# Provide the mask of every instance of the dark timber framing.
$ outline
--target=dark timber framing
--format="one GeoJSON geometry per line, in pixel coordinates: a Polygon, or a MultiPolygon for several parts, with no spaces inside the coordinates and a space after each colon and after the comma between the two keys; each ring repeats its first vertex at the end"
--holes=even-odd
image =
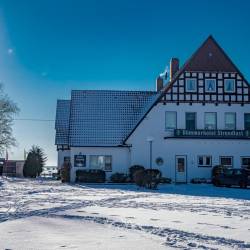
{"type": "Polygon", "coordinates": [[[164,103],[217,103],[234,103],[243,104],[250,103],[250,93],[249,88],[246,82],[244,82],[240,75],[236,72],[225,72],[221,73],[213,72],[183,72],[182,76],[174,82],[171,88],[165,93],[165,97],[159,102],[164,103]],[[186,79],[196,79],[197,86],[197,90],[194,92],[190,92],[186,91],[186,79]],[[216,80],[216,92],[206,92],[205,83],[207,79],[212,79],[216,80]],[[235,83],[235,92],[226,92],[224,82],[228,79],[232,79],[235,83]]]}
{"type": "MultiPolygon", "coordinates": [[[[152,104],[128,135],[124,140],[124,145],[128,139],[152,109],[155,106],[159,103],[166,105],[168,103],[176,103],[177,106],[181,103],[188,103],[192,105],[192,103],[201,103],[204,105],[207,103],[214,103],[216,106],[220,103],[227,103],[229,106],[233,103],[244,105],[246,103],[250,103],[250,86],[248,82],[240,71],[224,51],[214,39],[211,34],[192,56],[186,62],[175,75],[173,79],[159,92],[159,96],[152,104]],[[203,74],[203,80],[206,74],[216,74],[214,78],[217,79],[217,85],[216,90],[215,101],[212,93],[207,95],[211,97],[206,101],[206,94],[203,90],[203,93],[196,93],[198,99],[194,100],[193,95],[191,100],[186,100],[186,94],[184,88],[184,96],[182,100],[180,87],[185,88],[184,75],[186,73],[199,73],[203,74]],[[201,59],[203,56],[207,56],[208,48],[212,47],[223,60],[223,62],[218,61],[215,65],[210,65],[210,67],[207,67],[201,59]],[[225,95],[224,86],[224,80],[226,77],[224,74],[233,74],[237,75],[235,84],[235,89],[237,94],[233,93],[229,93],[225,95]],[[177,84],[177,94],[176,92],[177,99],[174,101],[171,93],[174,83],[183,79],[183,83],[177,84]],[[200,57],[198,61],[205,65],[204,68],[198,70],[197,63],[197,59],[198,55],[200,57]],[[223,74],[223,78],[221,79],[219,78],[219,74],[223,74]],[[203,96],[202,100],[199,100],[199,95],[203,96]],[[235,97],[235,101],[231,99],[233,94],[235,97]],[[170,99],[167,99],[167,94],[168,96],[170,92],[170,99]],[[228,101],[226,100],[225,96],[228,96],[228,101]],[[194,65],[193,61],[196,61],[196,65],[194,65]],[[222,88],[218,87],[222,84],[222,88]],[[222,96],[222,100],[220,100],[220,96],[222,96]]],[[[204,83],[202,88],[204,91],[205,85],[204,83]]]]}

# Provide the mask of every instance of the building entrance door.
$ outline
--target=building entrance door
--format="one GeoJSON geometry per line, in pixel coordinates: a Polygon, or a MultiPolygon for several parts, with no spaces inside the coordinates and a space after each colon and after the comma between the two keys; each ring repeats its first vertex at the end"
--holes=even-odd
{"type": "Polygon", "coordinates": [[[186,183],[187,181],[187,165],[186,161],[187,163],[186,156],[184,155],[180,155],[182,156],[176,156],[176,160],[175,177],[175,182],[178,183],[186,183]]]}

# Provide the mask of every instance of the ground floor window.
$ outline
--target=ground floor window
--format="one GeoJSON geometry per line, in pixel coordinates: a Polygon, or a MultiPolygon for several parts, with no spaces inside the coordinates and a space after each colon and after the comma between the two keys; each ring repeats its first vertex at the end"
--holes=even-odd
{"type": "Polygon", "coordinates": [[[86,155],[81,155],[81,154],[79,155],[75,155],[74,158],[74,167],[86,167],[86,155]]]}
{"type": "Polygon", "coordinates": [[[198,167],[211,167],[212,165],[212,156],[202,155],[200,156],[198,156],[198,167]]]}
{"type": "Polygon", "coordinates": [[[250,156],[248,157],[241,157],[241,167],[243,168],[250,167],[250,156]]]}
{"type": "Polygon", "coordinates": [[[233,157],[231,156],[221,156],[220,159],[220,165],[222,165],[226,167],[233,167],[233,157]]]}
{"type": "Polygon", "coordinates": [[[91,155],[90,158],[90,168],[95,169],[101,169],[105,171],[112,171],[112,156],[96,155],[91,155]]]}

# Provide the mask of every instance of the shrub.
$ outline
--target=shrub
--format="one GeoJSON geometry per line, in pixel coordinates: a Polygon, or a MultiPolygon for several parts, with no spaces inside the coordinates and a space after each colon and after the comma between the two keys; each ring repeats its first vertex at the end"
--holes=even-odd
{"type": "Polygon", "coordinates": [[[149,187],[156,189],[159,183],[160,183],[161,177],[161,172],[157,169],[146,169],[142,170],[143,169],[136,171],[134,175],[134,180],[137,186],[138,185],[140,187],[151,188],[149,187]]]}
{"type": "Polygon", "coordinates": [[[129,170],[129,177],[132,182],[134,181],[134,175],[136,171],[140,170],[144,170],[145,168],[143,166],[139,165],[134,165],[130,167],[129,170]]]}
{"type": "Polygon", "coordinates": [[[140,187],[145,187],[146,185],[146,175],[145,170],[141,169],[136,171],[135,172],[133,176],[133,179],[136,185],[140,187]]]}
{"type": "Polygon", "coordinates": [[[128,176],[126,174],[122,173],[116,173],[112,174],[110,178],[111,182],[116,183],[123,183],[127,182],[128,176]]]}
{"type": "Polygon", "coordinates": [[[170,184],[172,182],[171,178],[163,177],[160,178],[160,183],[163,184],[170,184]]]}
{"type": "Polygon", "coordinates": [[[147,175],[146,178],[146,187],[149,188],[150,188],[150,186],[155,189],[159,185],[162,175],[161,171],[157,169],[146,169],[145,171],[147,175]]]}
{"type": "Polygon", "coordinates": [[[60,173],[60,177],[62,182],[70,182],[70,169],[71,167],[70,162],[64,162],[61,169],[60,173]]]}
{"type": "Polygon", "coordinates": [[[150,175],[154,178],[161,178],[162,175],[160,170],[156,169],[145,169],[145,172],[150,175]]]}
{"type": "Polygon", "coordinates": [[[76,173],[76,182],[94,183],[101,183],[105,182],[106,178],[106,174],[105,171],[98,169],[92,169],[90,170],[77,170],[76,173]]]}

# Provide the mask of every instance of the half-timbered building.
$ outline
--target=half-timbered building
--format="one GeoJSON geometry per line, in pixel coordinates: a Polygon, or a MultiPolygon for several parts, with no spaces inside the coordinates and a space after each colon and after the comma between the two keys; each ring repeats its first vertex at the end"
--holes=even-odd
{"type": "Polygon", "coordinates": [[[56,125],[56,142],[58,153],[58,167],[62,165],[65,160],[71,160],[71,180],[75,181],[75,173],[77,169],[104,169],[109,177],[111,173],[120,172],[128,173],[128,168],[132,165],[142,165],[147,168],[151,167],[160,169],[164,176],[169,177],[175,182],[188,182],[193,178],[210,178],[212,166],[220,164],[230,167],[244,167],[250,164],[250,88],[249,84],[240,71],[214,39],[210,36],[182,67],[179,67],[179,60],[175,58],[171,59],[169,76],[166,82],[166,75],[160,75],[156,82],[156,91],[115,91],[77,90],[71,91],[71,100],[58,100],[57,104],[56,125]]]}

